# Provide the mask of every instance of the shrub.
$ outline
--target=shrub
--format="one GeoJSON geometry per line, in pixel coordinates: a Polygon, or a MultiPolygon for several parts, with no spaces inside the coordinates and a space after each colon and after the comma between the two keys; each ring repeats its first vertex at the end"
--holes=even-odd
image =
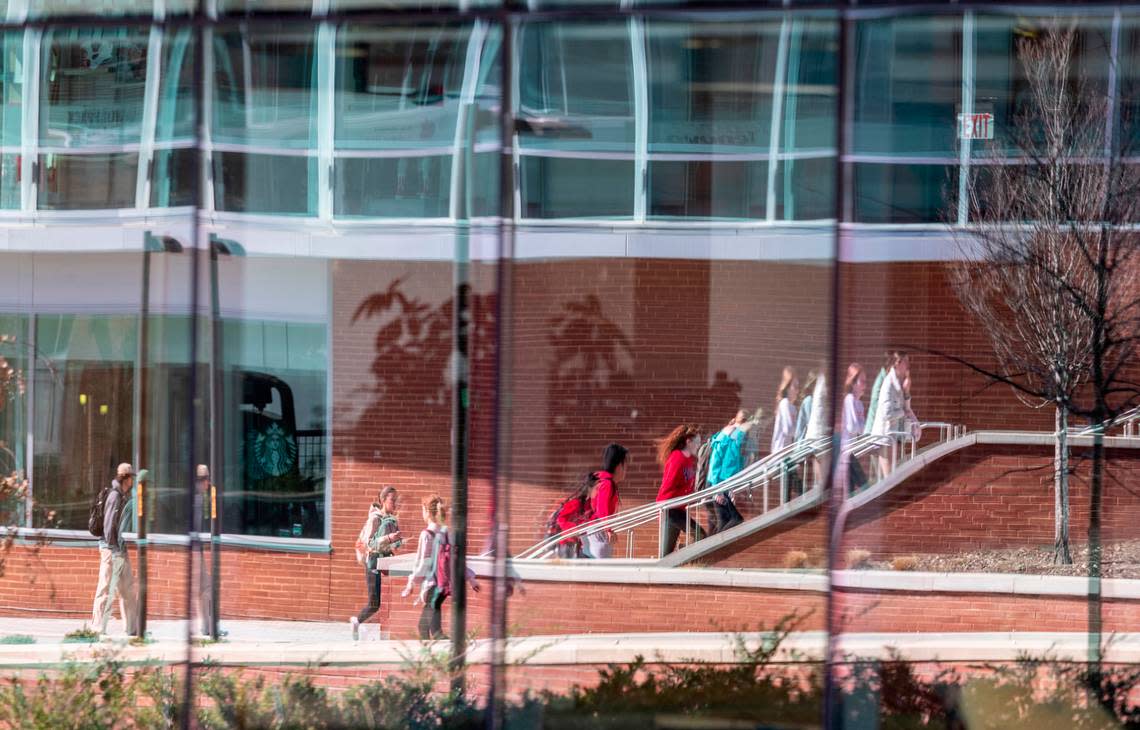
{"type": "Polygon", "coordinates": [[[912,571],[916,569],[918,564],[918,559],[914,556],[897,556],[891,562],[891,569],[897,571],[912,571]]]}
{"type": "Polygon", "coordinates": [[[848,551],[846,555],[846,564],[848,569],[857,569],[869,567],[871,555],[870,551],[856,548],[848,551]]]}
{"type": "Polygon", "coordinates": [[[33,636],[25,634],[13,634],[0,637],[0,645],[16,645],[35,644],[37,639],[33,636]]]}
{"type": "Polygon", "coordinates": [[[808,557],[807,553],[801,550],[790,550],[785,554],[783,562],[786,569],[801,569],[807,566],[808,557]]]}
{"type": "Polygon", "coordinates": [[[63,643],[92,643],[98,641],[100,637],[98,632],[85,624],[80,628],[67,633],[63,639],[63,643]]]}

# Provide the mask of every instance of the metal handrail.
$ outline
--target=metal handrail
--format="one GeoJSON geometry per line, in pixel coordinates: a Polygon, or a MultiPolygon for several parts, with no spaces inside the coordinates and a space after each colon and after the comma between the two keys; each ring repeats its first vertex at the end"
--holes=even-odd
{"type": "MultiPolygon", "coordinates": [[[[706,487],[693,493],[658,502],[652,502],[614,514],[604,519],[588,522],[545,539],[520,554],[517,559],[542,558],[554,552],[561,541],[575,537],[579,538],[605,530],[617,532],[630,532],[635,528],[661,518],[665,511],[679,507],[700,496],[719,493],[738,484],[746,484],[754,475],[765,474],[772,464],[783,462],[787,458],[797,456],[801,459],[805,441],[790,445],[753,463],[729,479],[712,487],[706,487]]],[[[632,552],[632,542],[627,547],[627,554],[632,552]]]]}
{"type": "MultiPolygon", "coordinates": [[[[763,500],[760,514],[770,512],[769,489],[772,481],[779,478],[781,487],[777,506],[782,506],[813,492],[821,485],[814,485],[798,497],[791,498],[788,491],[788,476],[792,471],[806,466],[810,459],[829,456],[832,445],[831,437],[812,440],[800,440],[749,465],[733,476],[715,485],[708,486],[689,494],[658,502],[651,502],[612,515],[604,519],[588,522],[544,539],[519,555],[517,559],[540,559],[552,555],[563,540],[579,538],[605,530],[627,534],[626,556],[633,557],[633,530],[655,521],[663,524],[669,510],[684,508],[688,519],[692,510],[710,503],[727,490],[731,498],[747,491],[752,495],[757,488],[762,488],[763,500]]],[[[845,445],[843,453],[847,454],[854,448],[862,449],[856,456],[881,447],[883,435],[862,435],[845,445]]],[[[899,443],[910,442],[910,459],[917,454],[917,443],[908,432],[894,432],[885,435],[892,438],[892,469],[899,461],[899,443]]],[[[937,429],[939,444],[965,431],[961,426],[943,422],[925,422],[920,424],[923,429],[937,429]]],[[[686,538],[691,541],[690,520],[686,519],[686,538]]]]}

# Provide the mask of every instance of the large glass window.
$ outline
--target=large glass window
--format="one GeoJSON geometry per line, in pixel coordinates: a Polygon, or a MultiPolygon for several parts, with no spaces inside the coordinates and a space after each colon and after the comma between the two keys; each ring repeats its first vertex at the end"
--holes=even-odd
{"type": "Polygon", "coordinates": [[[214,76],[212,140],[216,143],[310,149],[316,146],[316,96],[313,92],[316,72],[315,34],[312,30],[290,33],[252,29],[218,32],[214,38],[214,76]]]}
{"type": "MultiPolygon", "coordinates": [[[[482,44],[484,35],[465,28],[394,29],[343,27],[337,35],[337,70],[334,187],[336,216],[446,218],[449,214],[454,149],[466,60],[472,43],[482,44]]],[[[475,124],[475,119],[464,119],[464,124],[475,124]]]]}
{"type": "Polygon", "coordinates": [[[39,145],[43,147],[77,148],[95,145],[136,144],[140,142],[147,69],[148,35],[144,28],[72,28],[46,31],[42,40],[43,56],[39,145]]]}
{"type": "Polygon", "coordinates": [[[859,21],[855,33],[857,83],[853,91],[853,133],[851,158],[855,163],[853,220],[864,222],[940,222],[946,219],[947,166],[957,162],[956,119],[962,105],[962,18],[924,17],[859,21]]]}
{"type": "MultiPolygon", "coordinates": [[[[27,444],[26,422],[27,410],[26,400],[29,375],[27,371],[29,346],[27,329],[28,317],[4,314],[0,316],[0,478],[12,480],[11,485],[15,486],[25,481],[28,471],[26,448],[27,444]]],[[[0,502],[0,526],[26,525],[25,510],[26,502],[15,489],[4,494],[6,500],[0,502]]]]}
{"type": "Polygon", "coordinates": [[[627,23],[606,23],[599,25],[532,23],[520,28],[519,105],[518,134],[522,215],[529,218],[630,217],[634,211],[636,169],[634,161],[635,127],[634,51],[627,23]]]}
{"type": "Polygon", "coordinates": [[[136,319],[128,316],[67,315],[39,315],[35,323],[36,360],[34,391],[35,426],[34,479],[35,498],[41,507],[55,511],[59,528],[86,530],[89,504],[96,493],[114,477],[116,465],[133,459],[133,381],[137,354],[136,319]]]}
{"type": "Polygon", "coordinates": [[[217,426],[223,431],[223,471],[216,481],[224,487],[223,531],[232,533],[281,537],[324,538],[326,462],[328,443],[327,409],[328,367],[327,331],[325,325],[245,320],[221,322],[222,384],[222,405],[217,426]]]}

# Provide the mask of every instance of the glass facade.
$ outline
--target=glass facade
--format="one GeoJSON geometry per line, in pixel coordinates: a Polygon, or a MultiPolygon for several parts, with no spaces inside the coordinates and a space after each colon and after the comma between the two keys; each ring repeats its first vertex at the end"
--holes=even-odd
{"type": "MultiPolygon", "coordinates": [[[[511,664],[505,642],[624,640],[663,651],[656,665],[724,664],[733,631],[754,638],[791,615],[790,649],[829,727],[889,727],[898,708],[877,692],[842,689],[868,667],[1012,663],[1025,651],[1135,663],[1140,593],[1136,525],[1133,331],[1119,330],[1111,404],[1086,407],[1096,368],[1081,364],[1067,422],[1053,421],[1057,393],[1037,388],[977,306],[997,289],[967,289],[980,231],[1049,223],[1001,194],[1013,171],[1041,165],[1025,149],[1060,134],[1060,171],[1134,168],[1140,16],[1121,6],[1055,18],[1052,11],[776,3],[679,11],[621,3],[620,13],[571,15],[542,3],[215,2],[94,2],[8,0],[0,43],[0,476],[0,513],[13,545],[0,553],[1,617],[87,616],[98,626],[112,557],[88,527],[93,504],[124,462],[148,471],[123,528],[141,602],[159,640],[230,630],[235,666],[259,664],[241,651],[259,631],[308,660],[343,664],[329,684],[357,681],[380,664],[358,641],[472,636],[489,648],[469,665],[494,667],[479,691],[496,702],[635,655],[598,647],[597,661],[532,655],[534,674],[511,664]],[[441,616],[416,602],[444,522],[433,495],[449,504],[453,587],[441,616]],[[1040,120],[1044,87],[1094,122],[1094,133],[1057,132],[1040,120]],[[1063,500],[1054,464],[1058,433],[1069,438],[1071,486],[1063,500]],[[375,548],[380,523],[398,511],[400,548],[375,548]],[[1068,502],[1065,543],[1074,560],[1052,560],[1068,502]]],[[[1022,301],[1006,342],[1048,327],[1022,301]]],[[[1077,240],[1098,221],[1025,239],[1077,240]]],[[[195,644],[186,671],[203,671],[213,654],[195,644]]],[[[728,723],[740,717],[719,705],[709,713],[728,723]]],[[[1129,278],[1105,287],[1127,299],[1129,278]]],[[[1118,235],[1140,212],[1105,227],[1118,235]]]]}

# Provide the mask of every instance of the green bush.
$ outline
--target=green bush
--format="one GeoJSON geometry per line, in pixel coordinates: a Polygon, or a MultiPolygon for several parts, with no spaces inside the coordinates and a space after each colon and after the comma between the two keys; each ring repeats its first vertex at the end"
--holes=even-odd
{"type": "MultiPolygon", "coordinates": [[[[682,664],[658,666],[642,658],[600,670],[597,683],[558,692],[530,693],[505,705],[507,727],[570,730],[581,728],[742,727],[797,728],[819,727],[825,694],[823,665],[809,662],[790,663],[779,648],[798,622],[793,616],[752,640],[737,636],[736,663],[729,665],[682,664]]],[[[1012,728],[1098,730],[1140,726],[1140,666],[1098,670],[1052,658],[1022,660],[1006,666],[983,666],[966,676],[948,670],[928,679],[918,677],[910,664],[895,656],[879,662],[854,662],[838,667],[834,706],[848,727],[913,728],[1012,728]]],[[[336,728],[465,730],[484,727],[482,696],[449,693],[447,658],[426,649],[407,660],[404,672],[337,693],[318,686],[312,672],[301,672],[274,683],[228,671],[208,661],[195,667],[193,725],[208,730],[263,728],[321,730],[336,728]]],[[[185,669],[153,664],[127,667],[112,648],[85,662],[70,662],[55,672],[32,681],[12,679],[0,685],[0,728],[19,730],[93,730],[131,728],[163,730],[183,725],[185,669]]]]}

